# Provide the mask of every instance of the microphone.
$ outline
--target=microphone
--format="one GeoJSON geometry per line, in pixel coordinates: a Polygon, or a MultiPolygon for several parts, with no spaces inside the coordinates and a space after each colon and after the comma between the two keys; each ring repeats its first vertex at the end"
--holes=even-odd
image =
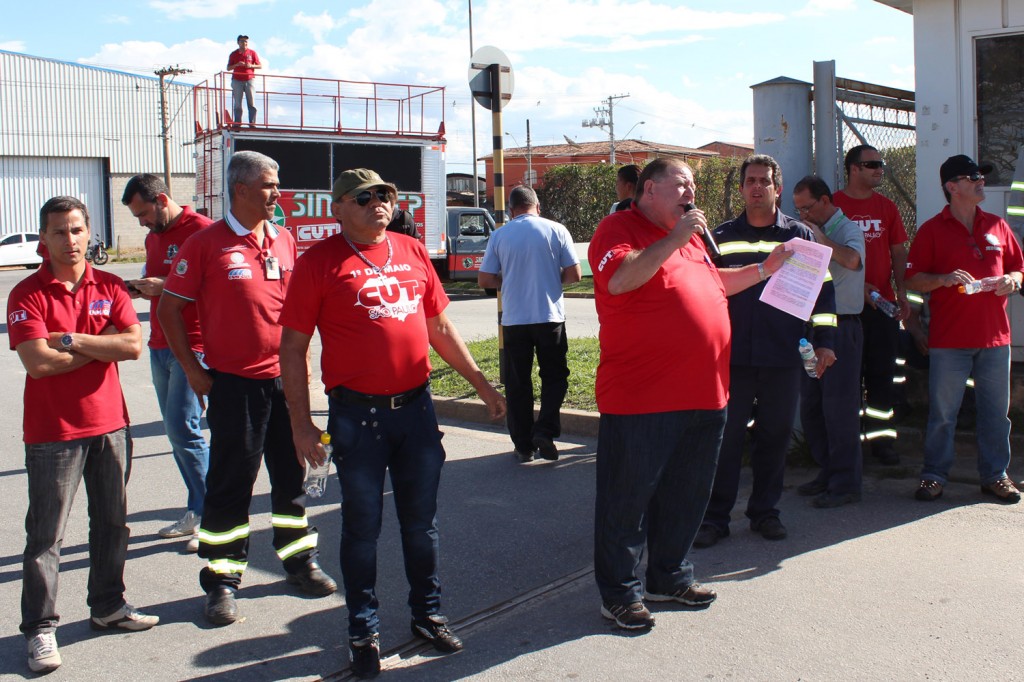
{"type": "MultiPolygon", "coordinates": [[[[721,254],[720,250],[711,233],[709,228],[704,228],[701,234],[702,239],[712,261],[716,266],[720,266],[721,254]]],[[[687,203],[684,207],[684,211],[688,212],[697,208],[693,203],[687,203]]]]}

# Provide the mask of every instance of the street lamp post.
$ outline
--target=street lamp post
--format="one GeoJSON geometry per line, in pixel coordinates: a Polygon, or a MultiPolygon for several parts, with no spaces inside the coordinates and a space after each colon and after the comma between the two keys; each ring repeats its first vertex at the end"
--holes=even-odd
{"type": "MultiPolygon", "coordinates": [[[[526,183],[528,187],[532,188],[534,183],[534,178],[532,166],[532,151],[530,131],[530,122],[528,118],[526,122],[527,131],[526,158],[527,162],[526,183]]],[[[506,131],[504,135],[508,135],[513,140],[517,147],[521,147],[518,141],[512,133],[506,131]]]]}

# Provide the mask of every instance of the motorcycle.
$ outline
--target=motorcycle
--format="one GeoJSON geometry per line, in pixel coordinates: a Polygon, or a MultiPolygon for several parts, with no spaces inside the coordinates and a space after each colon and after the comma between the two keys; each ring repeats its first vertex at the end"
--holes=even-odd
{"type": "Polygon", "coordinates": [[[90,243],[85,255],[86,260],[101,266],[107,263],[109,259],[109,255],[102,240],[98,240],[90,243]]]}

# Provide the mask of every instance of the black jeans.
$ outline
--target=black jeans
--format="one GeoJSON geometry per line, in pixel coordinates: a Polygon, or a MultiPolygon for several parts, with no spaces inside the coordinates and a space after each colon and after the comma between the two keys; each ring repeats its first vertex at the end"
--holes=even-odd
{"type": "Polygon", "coordinates": [[[730,393],[727,418],[713,490],[703,521],[724,530],[729,526],[731,512],[736,501],[742,465],[742,456],[748,430],[747,425],[753,414],[756,423],[750,431],[750,460],[753,473],[753,488],[747,505],[746,516],[756,525],[770,516],[779,517],[777,505],[782,495],[786,460],[796,414],[803,370],[799,367],[754,367],[733,365],[730,369],[730,393]]]}
{"type": "Polygon", "coordinates": [[[503,326],[506,366],[507,425],[514,447],[527,453],[532,450],[532,437],[539,434],[553,438],[560,436],[560,410],[568,389],[567,342],[564,322],[503,326]],[[534,396],[532,382],[533,357],[536,352],[541,383],[540,408],[538,418],[534,423],[534,396]]]}
{"type": "Polygon", "coordinates": [[[211,431],[210,460],[204,509],[199,535],[199,557],[208,560],[200,575],[200,584],[206,593],[220,585],[237,588],[246,567],[250,532],[248,511],[261,460],[265,460],[271,484],[273,545],[287,572],[295,573],[316,556],[317,529],[308,527],[302,487],[305,471],[296,458],[289,415],[280,378],[252,379],[221,372],[213,372],[213,385],[208,396],[208,422],[211,431]]]}
{"type": "Polygon", "coordinates": [[[896,436],[893,421],[894,388],[893,379],[896,369],[896,359],[899,346],[899,323],[878,310],[866,305],[860,317],[863,327],[863,360],[862,371],[865,394],[865,410],[862,426],[864,435],[874,448],[892,448],[896,436]]]}
{"type": "Polygon", "coordinates": [[[711,491],[726,417],[726,409],[681,411],[632,415],[601,414],[597,452],[597,487],[595,511],[595,577],[603,601],[612,604],[628,604],[641,601],[644,589],[637,573],[645,547],[648,553],[646,588],[648,592],[663,594],[686,588],[694,582],[693,567],[687,555],[701,523],[711,491]]]}

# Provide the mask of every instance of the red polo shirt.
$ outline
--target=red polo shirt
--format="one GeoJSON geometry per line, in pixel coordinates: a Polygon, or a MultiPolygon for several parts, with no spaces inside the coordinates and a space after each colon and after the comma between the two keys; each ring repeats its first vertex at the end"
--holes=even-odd
{"type": "MultiPolygon", "coordinates": [[[[182,212],[169,230],[161,233],[150,232],[145,239],[146,255],[145,273],[147,277],[155,277],[166,278],[170,271],[171,264],[186,239],[197,231],[210,225],[213,221],[207,217],[195,212],[188,206],[184,206],[182,212]]],[[[198,314],[195,304],[191,303],[182,310],[190,345],[194,351],[202,352],[203,350],[198,314]]],[[[150,319],[151,335],[148,347],[155,349],[167,349],[168,345],[157,316],[157,308],[161,297],[157,296],[150,300],[150,319]]]]}
{"type": "Polygon", "coordinates": [[[674,252],[647,283],[630,292],[612,296],[608,291],[608,282],[630,252],[648,247],[665,236],[666,232],[650,221],[635,207],[604,217],[591,240],[588,257],[594,274],[595,302],[599,319],[601,356],[596,379],[596,394],[599,412],[613,414],[642,414],[684,410],[708,410],[724,408],[727,402],[731,335],[727,301],[723,284],[698,235],[694,235],[686,246],[674,252]]]}
{"type": "MultiPolygon", "coordinates": [[[[97,335],[110,326],[119,331],[140,323],[124,282],[114,275],[94,269],[88,263],[78,290],[72,293],[54,277],[47,262],[16,286],[8,298],[8,331],[11,350],[26,341],[49,338],[49,333],[66,331],[97,335]]],[[[71,372],[37,379],[27,376],[24,393],[24,443],[31,444],[67,441],[106,434],[125,427],[128,422],[128,415],[122,392],[116,363],[95,360],[71,372]]]]}
{"type": "MultiPolygon", "coordinates": [[[[920,227],[911,246],[908,258],[907,277],[919,273],[946,274],[958,269],[965,270],[977,279],[1024,270],[1024,257],[1015,236],[1002,218],[977,208],[970,235],[962,223],[955,219],[947,205],[941,212],[920,227]]],[[[959,293],[957,286],[936,288],[930,294],[929,346],[933,348],[983,348],[1009,345],[1011,340],[1010,326],[1006,310],[1007,297],[985,292],[969,295],[959,293]]]]}
{"type": "Polygon", "coordinates": [[[213,369],[253,379],[275,378],[280,375],[279,359],[280,331],[278,320],[296,258],[296,244],[288,232],[265,222],[264,244],[258,244],[252,233],[230,218],[234,226],[226,220],[218,221],[185,241],[173,263],[163,291],[197,303],[206,364],[213,369]],[[265,265],[268,255],[277,258],[281,279],[268,279],[265,265]]]}
{"type": "Polygon", "coordinates": [[[259,57],[255,51],[250,49],[236,49],[229,55],[228,64],[229,67],[238,62],[245,62],[246,66],[233,68],[232,80],[245,81],[251,80],[255,77],[254,70],[249,65],[260,63],[259,57]]]}
{"type": "Polygon", "coordinates": [[[908,239],[902,218],[895,204],[890,199],[874,192],[868,199],[853,199],[841,191],[834,193],[833,202],[852,221],[859,225],[863,233],[865,244],[865,282],[873,285],[879,289],[883,297],[892,301],[895,297],[891,281],[892,269],[891,246],[905,243],[908,239]]]}
{"type": "MultiPolygon", "coordinates": [[[[318,328],[322,343],[321,367],[324,385],[328,390],[340,385],[356,391],[378,395],[389,395],[403,392],[427,382],[430,372],[426,320],[442,313],[449,302],[423,244],[405,235],[388,233],[392,253],[390,265],[378,276],[355,253],[340,233],[312,246],[298,261],[281,318],[281,324],[309,336],[318,328]]],[[[388,243],[382,242],[374,245],[358,245],[362,254],[377,266],[384,266],[388,258],[388,243]]]]}

